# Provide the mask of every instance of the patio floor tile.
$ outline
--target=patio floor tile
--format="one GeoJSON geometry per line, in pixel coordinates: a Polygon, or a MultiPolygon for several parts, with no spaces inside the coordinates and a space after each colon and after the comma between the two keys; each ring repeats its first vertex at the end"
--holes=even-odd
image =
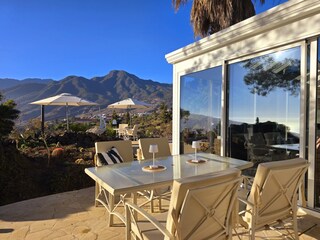
{"type": "MultiPolygon", "coordinates": [[[[94,207],[94,187],[84,189],[38,198],[3,206],[0,207],[0,239],[9,240],[13,239],[17,240],[52,239],[58,240],[87,239],[93,240],[108,239],[108,240],[125,239],[125,227],[107,227],[107,221],[108,215],[106,211],[103,207],[94,207]]],[[[320,219],[314,217],[301,212],[299,215],[299,220],[298,224],[300,233],[301,233],[300,240],[311,240],[320,239],[320,219]]],[[[283,234],[282,236],[277,232],[273,230],[258,230],[256,239],[291,239],[287,233],[292,231],[291,224],[286,224],[289,230],[283,229],[283,225],[278,230],[283,234]]],[[[236,230],[244,240],[249,239],[245,229],[241,228],[236,230]]],[[[163,203],[164,208],[168,206],[168,201],[163,203]]],[[[239,239],[235,234],[233,239],[239,239]]]]}

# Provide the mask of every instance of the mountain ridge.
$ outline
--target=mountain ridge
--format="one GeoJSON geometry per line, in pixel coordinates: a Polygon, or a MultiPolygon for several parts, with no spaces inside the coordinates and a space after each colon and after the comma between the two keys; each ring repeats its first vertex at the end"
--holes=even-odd
{"type": "Polygon", "coordinates": [[[32,78],[28,78],[21,80],[19,80],[11,78],[0,78],[0,90],[1,90],[13,87],[21,84],[30,83],[48,84],[49,83],[54,81],[56,80],[48,79],[32,78]]]}
{"type": "MultiPolygon", "coordinates": [[[[122,100],[129,97],[134,98],[156,105],[165,102],[171,107],[172,101],[172,84],[161,83],[151,80],[145,80],[123,70],[112,70],[107,75],[99,77],[94,77],[90,79],[80,76],[70,75],[58,81],[47,79],[44,84],[37,81],[23,81],[11,87],[2,89],[0,83],[0,90],[6,99],[12,99],[17,103],[17,107],[21,112],[20,121],[25,122],[40,115],[40,110],[39,106],[28,103],[63,93],[68,93],[100,104],[101,112],[111,111],[104,108],[111,103],[122,100]]],[[[65,107],[46,107],[46,118],[51,120],[65,116],[65,107]]],[[[86,112],[91,112],[92,107],[73,107],[69,109],[71,117],[86,112]]],[[[15,84],[18,80],[12,79],[15,84]]]]}

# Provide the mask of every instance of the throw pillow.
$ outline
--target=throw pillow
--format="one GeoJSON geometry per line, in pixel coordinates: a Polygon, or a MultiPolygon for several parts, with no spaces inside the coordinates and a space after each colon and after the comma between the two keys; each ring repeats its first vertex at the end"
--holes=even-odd
{"type": "Polygon", "coordinates": [[[123,162],[123,159],[116,148],[114,147],[111,148],[111,149],[106,152],[98,153],[97,154],[97,166],[108,165],[112,164],[121,163],[123,162]]]}

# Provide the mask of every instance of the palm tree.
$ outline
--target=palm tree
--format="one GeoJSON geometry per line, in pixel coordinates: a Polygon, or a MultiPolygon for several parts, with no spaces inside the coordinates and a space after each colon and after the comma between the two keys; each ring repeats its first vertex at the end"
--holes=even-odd
{"type": "MultiPolygon", "coordinates": [[[[194,35],[204,37],[219,31],[254,15],[255,11],[254,6],[251,0],[193,0],[193,3],[190,16],[191,22],[193,26],[194,35]]],[[[176,12],[182,4],[186,4],[189,0],[172,0],[176,12]]],[[[263,4],[266,0],[258,0],[263,4]]]]}

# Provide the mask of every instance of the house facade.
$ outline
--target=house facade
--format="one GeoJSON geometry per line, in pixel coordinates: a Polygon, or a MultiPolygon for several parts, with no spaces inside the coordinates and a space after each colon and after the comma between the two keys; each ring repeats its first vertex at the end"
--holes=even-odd
{"type": "Polygon", "coordinates": [[[299,157],[306,158],[311,163],[308,172],[305,183],[307,206],[314,213],[320,209],[320,141],[317,141],[320,136],[320,89],[318,72],[320,65],[320,0],[291,0],[274,8],[166,55],[167,61],[173,65],[173,135],[172,150],[173,154],[185,153],[192,150],[191,145],[192,141],[197,140],[201,141],[201,150],[221,155],[251,161],[255,164],[248,174],[254,174],[254,170],[259,163],[299,157]]]}

